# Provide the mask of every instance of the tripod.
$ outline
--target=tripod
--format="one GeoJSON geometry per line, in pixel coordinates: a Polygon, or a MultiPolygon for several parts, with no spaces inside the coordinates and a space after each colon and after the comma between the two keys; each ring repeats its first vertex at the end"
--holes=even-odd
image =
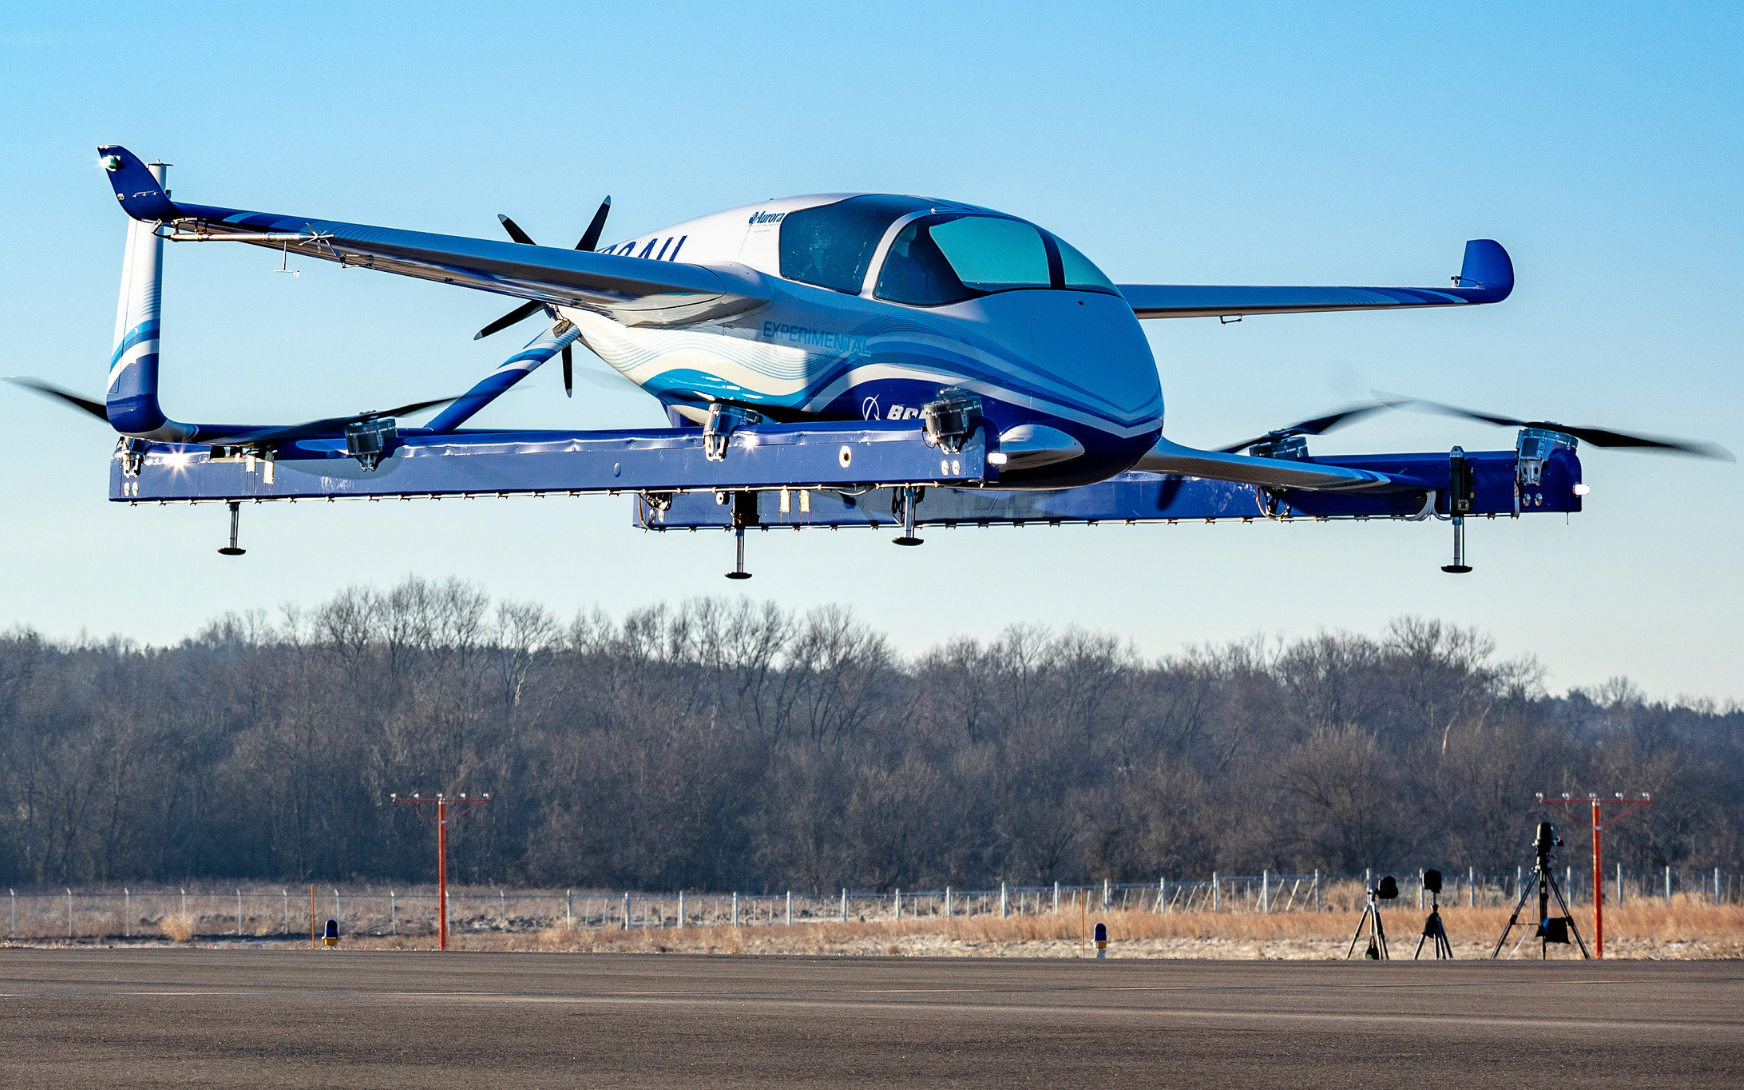
{"type": "Polygon", "coordinates": [[[1366,925],[1369,931],[1369,943],[1364,959],[1389,960],[1386,938],[1381,918],[1378,909],[1376,889],[1372,886],[1367,891],[1366,905],[1355,932],[1347,954],[1347,961],[1352,955],[1366,925]]]}
{"type": "Polygon", "coordinates": [[[1412,960],[1417,960],[1420,955],[1424,940],[1434,938],[1434,958],[1439,959],[1453,959],[1453,954],[1439,913],[1438,892],[1432,892],[1432,910],[1425,923],[1424,928],[1412,960]]]}
{"type": "Polygon", "coordinates": [[[1584,958],[1591,957],[1581,937],[1550,865],[1552,849],[1562,842],[1550,822],[1540,823],[1535,844],[1536,860],[1532,875],[1522,890],[1519,900],[1492,954],[1493,959],[1498,956],[1534,888],[1538,890],[1538,926],[1535,932],[1524,932],[1511,955],[1531,934],[1541,938],[1541,958],[1547,958],[1548,945],[1553,941],[1567,944],[1569,932],[1573,934],[1584,958]],[[1549,900],[1553,894],[1562,913],[1562,917],[1553,919],[1548,914],[1549,900]]]}

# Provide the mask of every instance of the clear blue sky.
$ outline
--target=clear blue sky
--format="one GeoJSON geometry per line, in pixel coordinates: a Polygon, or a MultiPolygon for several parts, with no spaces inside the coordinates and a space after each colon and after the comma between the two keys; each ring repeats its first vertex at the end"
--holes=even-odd
{"type": "MultiPolygon", "coordinates": [[[[106,140],[172,163],[172,189],[198,201],[492,237],[505,211],[540,239],[569,243],[609,191],[613,238],[775,194],[864,189],[933,194],[995,206],[1046,224],[1129,282],[1445,284],[1471,236],[1503,240],[1519,269],[1514,298],[1483,310],[1149,323],[1176,441],[1223,443],[1314,414],[1376,386],[1516,414],[1707,438],[1744,452],[1740,367],[1742,7],[1734,4],[1182,5],[808,4],[784,5],[6,5],[0,24],[1,175],[0,304],[7,372],[100,392],[109,349],[124,229],[92,150],[106,140]]],[[[1507,653],[1537,653],[1557,690],[1627,673],[1653,694],[1742,698],[1744,467],[1584,450],[1590,495],[1586,514],[1474,525],[1471,577],[1444,576],[1446,525],[1247,525],[937,532],[923,549],[896,549],[883,533],[755,535],[751,592],[795,607],[846,602],[909,649],[1022,621],[1114,631],[1154,654],[1199,642],[1337,628],[1376,632],[1390,616],[1414,612],[1489,629],[1507,653]]],[[[504,597],[541,599],[561,614],[728,592],[729,539],[714,534],[642,536],[623,500],[522,500],[248,508],[242,561],[220,559],[222,508],[127,508],[105,502],[110,435],[25,393],[0,391],[0,625],[172,641],[221,611],[317,601],[349,583],[461,575],[504,597]]],[[[321,265],[284,278],[260,251],[170,248],[163,345],[165,404],[181,419],[299,420],[460,391],[512,349],[509,338],[469,339],[505,307],[499,298],[321,265]]],[[[579,383],[574,401],[544,372],[479,421],[510,426],[610,426],[659,420],[652,401],[632,389],[579,383]]],[[[1403,413],[1349,429],[1316,445],[1332,451],[1511,447],[1512,432],[1403,413]]]]}

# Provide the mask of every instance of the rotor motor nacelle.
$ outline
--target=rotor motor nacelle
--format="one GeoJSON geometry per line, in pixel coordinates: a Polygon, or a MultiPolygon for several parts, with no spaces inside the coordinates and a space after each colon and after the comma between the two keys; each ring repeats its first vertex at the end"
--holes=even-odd
{"type": "Polygon", "coordinates": [[[1552,454],[1559,450],[1575,451],[1578,446],[1578,440],[1569,434],[1541,428],[1523,428],[1518,433],[1516,447],[1517,483],[1522,486],[1537,486],[1543,483],[1545,466],[1552,454]]]}
{"type": "Polygon", "coordinates": [[[344,430],[347,454],[357,460],[366,471],[373,471],[386,456],[392,444],[397,438],[397,423],[394,418],[380,417],[347,423],[344,430]]]}

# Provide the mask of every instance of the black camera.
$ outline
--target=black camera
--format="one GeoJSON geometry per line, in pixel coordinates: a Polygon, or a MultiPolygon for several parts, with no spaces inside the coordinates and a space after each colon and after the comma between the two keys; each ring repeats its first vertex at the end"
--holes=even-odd
{"type": "Polygon", "coordinates": [[[1439,870],[1431,869],[1423,872],[1422,885],[1428,892],[1439,893],[1443,887],[1442,876],[1439,870]]]}
{"type": "Polygon", "coordinates": [[[1560,846],[1563,842],[1562,838],[1556,834],[1554,825],[1549,822],[1542,822],[1538,824],[1533,847],[1540,858],[1548,857],[1554,848],[1560,846]]]}
{"type": "Polygon", "coordinates": [[[1385,900],[1391,900],[1397,898],[1398,894],[1397,882],[1393,876],[1384,876],[1378,883],[1374,891],[1377,898],[1385,900]]]}

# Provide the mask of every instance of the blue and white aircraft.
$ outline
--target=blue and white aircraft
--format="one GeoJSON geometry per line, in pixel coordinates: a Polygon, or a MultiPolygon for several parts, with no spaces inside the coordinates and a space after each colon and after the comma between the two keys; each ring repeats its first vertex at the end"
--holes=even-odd
{"type": "Polygon", "coordinates": [[[1454,571],[1462,571],[1465,516],[1578,510],[1583,492],[1577,441],[1731,457],[1708,445],[1466,412],[1480,420],[1522,428],[1514,451],[1309,457],[1305,440],[1386,405],[1358,405],[1214,451],[1184,447],[1164,437],[1164,397],[1141,319],[1485,305],[1507,299],[1515,277],[1507,251],[1490,239],[1467,242],[1462,270],[1449,288],[1116,285],[1067,241],[1028,221],[975,205],[901,194],[821,194],[749,204],[600,248],[609,197],[573,250],[536,245],[510,218],[499,217],[511,241],[458,237],[171,200],[163,164],[146,164],[119,145],[97,150],[130,227],[106,398],[99,405],[36,380],[19,380],[101,418],[120,433],[110,498],[124,502],[215,501],[230,505],[233,554],[240,503],[318,497],[635,493],[637,522],[649,529],[724,527],[738,532],[740,578],[747,527],[902,524],[901,544],[919,544],[918,525],[1268,517],[1449,518],[1456,526],[1454,571]],[[538,315],[546,328],[463,396],[292,425],[179,423],[158,401],[162,241],[228,241],[499,294],[523,302],[477,337],[538,315]],[[477,431],[463,427],[482,407],[559,354],[568,391],[576,341],[663,403],[671,428],[616,431],[477,431]],[[396,417],[445,404],[424,427],[401,427],[396,417]]]}

